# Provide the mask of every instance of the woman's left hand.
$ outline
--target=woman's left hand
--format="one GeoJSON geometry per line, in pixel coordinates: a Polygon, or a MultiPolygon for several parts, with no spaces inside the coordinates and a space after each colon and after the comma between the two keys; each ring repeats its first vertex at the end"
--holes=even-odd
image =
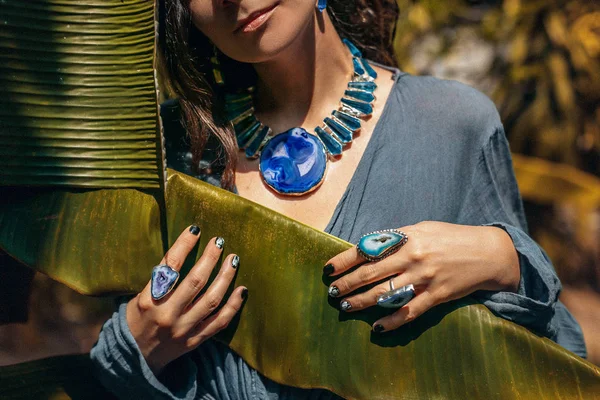
{"type": "MultiPolygon", "coordinates": [[[[393,330],[413,320],[431,308],[441,303],[464,297],[478,290],[501,291],[516,291],[520,281],[520,270],[519,259],[510,236],[501,228],[486,226],[469,226],[438,222],[422,222],[417,224],[399,229],[407,235],[409,239],[398,251],[381,260],[366,263],[350,273],[332,282],[329,293],[345,304],[344,311],[352,312],[376,305],[378,297],[390,290],[389,279],[393,279],[394,287],[399,288],[413,283],[416,295],[410,302],[393,313],[373,323],[373,330],[377,332],[393,330]],[[359,294],[351,295],[357,288],[389,278],[367,291],[359,294]]],[[[354,247],[337,255],[329,261],[324,269],[325,275],[336,276],[366,261],[354,247]]]]}

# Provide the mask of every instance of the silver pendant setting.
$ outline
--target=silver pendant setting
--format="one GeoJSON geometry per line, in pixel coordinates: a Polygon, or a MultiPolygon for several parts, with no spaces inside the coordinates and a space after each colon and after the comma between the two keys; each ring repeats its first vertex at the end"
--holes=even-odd
{"type": "Polygon", "coordinates": [[[328,159],[341,156],[345,146],[352,142],[355,133],[361,129],[361,119],[372,115],[375,96],[377,73],[362,56],[359,50],[349,41],[345,39],[343,41],[352,54],[354,73],[340,102],[340,106],[324,119],[321,126],[315,127],[313,135],[318,144],[313,144],[309,138],[303,144],[291,136],[290,132],[307,131],[300,127],[275,135],[272,130],[257,119],[254,113],[253,99],[254,87],[240,92],[225,94],[225,109],[228,120],[233,124],[239,149],[244,151],[248,159],[260,158],[259,170],[263,181],[269,188],[282,195],[299,196],[315,191],[323,182],[326,174],[328,159]],[[279,135],[288,135],[285,140],[279,138],[278,147],[269,144],[279,135]],[[319,163],[317,172],[306,173],[307,166],[312,165],[319,163]],[[307,151],[314,159],[305,159],[307,151]],[[320,165],[323,153],[325,154],[324,165],[320,165]],[[269,156],[263,155],[266,149],[269,156]],[[321,174],[320,180],[314,177],[321,174]],[[311,179],[305,179],[309,174],[311,179]]]}

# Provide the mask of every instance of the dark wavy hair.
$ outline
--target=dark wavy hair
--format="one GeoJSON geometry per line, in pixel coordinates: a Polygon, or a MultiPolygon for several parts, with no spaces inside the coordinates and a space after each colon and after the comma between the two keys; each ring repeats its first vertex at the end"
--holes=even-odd
{"type": "MultiPolygon", "coordinates": [[[[233,128],[223,115],[222,89],[218,88],[214,80],[210,58],[214,55],[215,49],[206,36],[197,29],[192,22],[189,6],[190,0],[161,0],[159,4],[159,43],[168,90],[178,98],[181,111],[182,123],[189,137],[193,156],[193,164],[197,169],[203,152],[211,135],[215,137],[220,144],[216,165],[210,166],[222,169],[221,182],[222,187],[231,190],[235,184],[234,180],[238,149],[233,128]]],[[[329,0],[327,10],[338,33],[354,42],[368,59],[388,65],[395,65],[392,49],[393,30],[397,16],[397,7],[394,0],[329,0]]],[[[227,91],[251,86],[256,78],[254,70],[250,64],[240,63],[219,53],[220,65],[225,78],[227,91]]]]}

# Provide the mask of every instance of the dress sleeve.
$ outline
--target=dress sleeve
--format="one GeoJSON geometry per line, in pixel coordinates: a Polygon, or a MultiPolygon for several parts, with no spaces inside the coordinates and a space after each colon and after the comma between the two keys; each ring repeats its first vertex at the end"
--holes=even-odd
{"type": "Polygon", "coordinates": [[[193,351],[168,364],[159,377],[155,376],[147,364],[128,328],[126,317],[126,303],[125,301],[104,325],[97,342],[90,353],[96,371],[96,375],[104,386],[120,399],[181,400],[247,400],[254,399],[289,400],[337,400],[341,398],[332,393],[322,389],[304,389],[281,385],[262,376],[223,344],[209,340],[193,351]]]}
{"type": "Polygon", "coordinates": [[[161,379],[157,378],[149,367],[139,349],[128,327],[126,319],[126,302],[123,302],[108,321],[103,326],[97,342],[91,351],[90,355],[96,371],[96,375],[104,386],[120,399],[128,399],[141,398],[148,399],[191,400],[196,398],[197,392],[197,367],[187,354],[169,364],[161,375],[161,379]]]}
{"type": "Polygon", "coordinates": [[[473,296],[490,309],[494,314],[528,328],[539,334],[552,338],[556,336],[558,327],[552,324],[561,284],[547,255],[528,234],[522,203],[514,173],[508,144],[502,127],[498,127],[484,143],[478,157],[464,206],[460,213],[459,223],[471,225],[486,225],[498,227],[506,231],[512,240],[519,257],[521,276],[517,293],[505,292],[477,291],[473,296]]]}

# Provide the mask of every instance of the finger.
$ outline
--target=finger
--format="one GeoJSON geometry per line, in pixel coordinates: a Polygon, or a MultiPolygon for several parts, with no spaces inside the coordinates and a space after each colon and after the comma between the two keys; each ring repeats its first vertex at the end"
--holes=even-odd
{"type": "Polygon", "coordinates": [[[403,273],[406,269],[409,261],[400,255],[395,255],[379,261],[367,263],[362,265],[355,270],[331,283],[328,292],[331,297],[337,297],[344,296],[363,286],[379,281],[387,277],[403,273]]]}
{"type": "MultiPolygon", "coordinates": [[[[165,264],[177,271],[179,271],[189,253],[197,243],[200,236],[200,228],[195,225],[191,225],[182,232],[175,242],[163,257],[159,264],[165,264]]],[[[150,296],[151,285],[150,280],[142,292],[143,296],[150,296]]],[[[160,300],[166,301],[166,298],[160,300]]]]}
{"type": "Polygon", "coordinates": [[[200,236],[200,229],[196,226],[192,225],[182,232],[175,242],[167,252],[159,264],[165,264],[177,271],[179,271],[184,263],[189,253],[197,243],[200,236]]]}
{"type": "Polygon", "coordinates": [[[361,263],[363,263],[368,260],[359,255],[356,245],[342,252],[338,254],[329,260],[323,270],[324,275],[329,276],[334,276],[344,272],[361,263]]]}
{"type": "Polygon", "coordinates": [[[190,348],[194,348],[198,345],[227,327],[231,321],[239,311],[248,295],[248,290],[244,287],[238,287],[232,294],[225,305],[216,313],[203,321],[197,325],[194,333],[188,341],[188,345],[190,348]]]}
{"type": "Polygon", "coordinates": [[[340,303],[340,310],[348,312],[357,311],[377,305],[377,298],[391,290],[390,284],[390,280],[393,281],[393,288],[398,289],[407,285],[412,284],[415,286],[421,285],[425,282],[414,274],[407,272],[399,276],[393,277],[363,293],[348,297],[344,299],[340,303]]]}
{"type": "Polygon", "coordinates": [[[190,305],[207,283],[213,270],[222,254],[222,249],[224,242],[223,238],[219,237],[213,237],[207,244],[201,256],[181,283],[172,295],[171,302],[174,311],[181,313],[190,305]]]}
{"type": "MultiPolygon", "coordinates": [[[[365,256],[361,255],[357,244],[351,248],[335,256],[328,261],[323,269],[323,274],[327,276],[334,276],[342,273],[369,260],[365,256]]],[[[385,237],[386,242],[391,237],[388,235],[395,231],[394,235],[398,234],[402,235],[400,242],[396,241],[385,245],[386,251],[392,251],[393,254],[406,244],[413,227],[407,226],[402,228],[389,230],[379,231],[361,237],[361,241],[364,239],[370,242],[379,242],[385,237]],[[405,234],[408,230],[409,235],[405,234]]],[[[387,257],[379,261],[385,263],[387,258],[387,257]]],[[[374,245],[379,247],[379,244],[374,245]]]]}
{"type": "Polygon", "coordinates": [[[182,324],[186,325],[190,327],[198,324],[198,322],[206,318],[215,310],[219,307],[236,273],[237,265],[231,261],[238,259],[233,255],[224,262],[218,275],[205,293],[192,304],[182,317],[182,324]]]}
{"type": "Polygon", "coordinates": [[[379,320],[373,324],[373,331],[377,333],[393,330],[415,319],[437,304],[436,303],[434,298],[429,291],[424,291],[419,294],[407,304],[394,313],[379,320]]]}

